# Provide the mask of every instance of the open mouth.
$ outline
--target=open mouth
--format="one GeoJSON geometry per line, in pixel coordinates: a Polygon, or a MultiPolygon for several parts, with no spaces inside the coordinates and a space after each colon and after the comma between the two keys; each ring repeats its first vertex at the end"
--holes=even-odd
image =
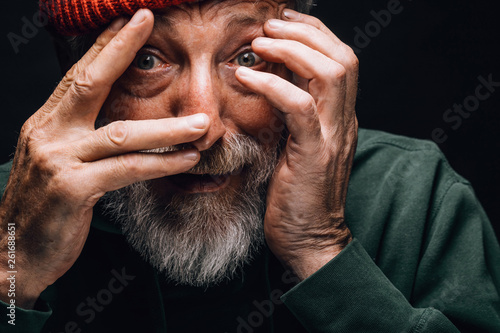
{"type": "Polygon", "coordinates": [[[214,175],[210,174],[199,174],[183,173],[168,177],[172,184],[176,187],[183,192],[188,193],[205,193],[214,192],[222,189],[228,186],[230,182],[231,178],[231,174],[214,175]]]}

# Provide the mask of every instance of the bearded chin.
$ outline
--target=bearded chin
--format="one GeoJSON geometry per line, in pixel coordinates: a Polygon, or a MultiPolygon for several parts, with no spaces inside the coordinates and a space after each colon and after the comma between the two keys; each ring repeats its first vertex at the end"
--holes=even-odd
{"type": "Polygon", "coordinates": [[[103,198],[103,206],[110,217],[120,223],[124,234],[131,245],[147,261],[157,269],[165,274],[168,280],[179,284],[208,287],[233,278],[261,249],[264,243],[263,223],[266,205],[265,196],[267,185],[276,165],[279,149],[266,149],[248,136],[235,135],[202,155],[202,161],[194,168],[198,171],[205,168],[221,170],[225,169],[240,170],[242,178],[240,188],[227,187],[222,190],[210,193],[184,194],[174,194],[169,203],[165,204],[153,193],[150,181],[137,183],[120,190],[108,193],[103,198]]]}

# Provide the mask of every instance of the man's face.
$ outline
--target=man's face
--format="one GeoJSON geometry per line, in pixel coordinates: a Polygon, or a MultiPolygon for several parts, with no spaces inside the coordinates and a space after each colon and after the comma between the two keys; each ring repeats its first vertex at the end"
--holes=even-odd
{"type": "MultiPolygon", "coordinates": [[[[155,27],[151,36],[128,70],[115,85],[105,106],[106,118],[111,120],[124,119],[137,120],[184,116],[203,112],[211,118],[211,125],[207,134],[193,144],[203,151],[235,134],[249,135],[265,146],[275,146],[283,129],[282,123],[278,118],[278,112],[271,107],[264,98],[249,91],[236,80],[235,73],[238,66],[247,66],[256,70],[273,72],[283,77],[287,75],[284,66],[265,62],[253,52],[250,45],[256,37],[263,36],[263,24],[267,19],[279,17],[286,4],[284,0],[274,1],[229,0],[225,1],[210,1],[167,8],[156,12],[155,27]]],[[[154,191],[166,201],[175,193],[199,193],[223,190],[227,187],[237,188],[241,186],[242,176],[247,170],[212,170],[214,174],[207,176],[196,176],[191,174],[210,173],[202,167],[190,171],[191,175],[184,174],[154,181],[154,191]]]]}
{"type": "Polygon", "coordinates": [[[263,244],[262,222],[265,209],[265,196],[266,186],[276,164],[280,139],[284,128],[277,111],[272,108],[264,98],[251,92],[237,81],[234,73],[239,66],[248,66],[255,70],[272,72],[283,77],[288,75],[283,65],[267,63],[252,52],[251,43],[257,37],[264,36],[263,25],[266,20],[279,17],[287,1],[226,0],[222,1],[208,1],[165,9],[157,12],[153,33],[130,67],[114,86],[103,110],[108,122],[120,119],[137,120],[184,116],[203,112],[211,119],[209,133],[193,143],[203,154],[200,163],[186,173],[134,185],[107,195],[104,200],[107,208],[120,222],[129,242],[156,268],[165,272],[168,278],[180,283],[206,286],[230,277],[240,269],[263,244]]]}

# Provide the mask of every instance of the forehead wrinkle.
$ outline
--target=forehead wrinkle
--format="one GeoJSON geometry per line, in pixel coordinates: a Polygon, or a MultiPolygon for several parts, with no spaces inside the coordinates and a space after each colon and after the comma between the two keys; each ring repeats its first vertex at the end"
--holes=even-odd
{"type": "Polygon", "coordinates": [[[257,19],[253,17],[245,16],[240,16],[236,15],[231,19],[230,19],[226,26],[226,31],[231,31],[247,27],[256,25],[260,23],[265,23],[261,20],[257,19]]]}
{"type": "MultiPolygon", "coordinates": [[[[224,1],[225,0],[213,0],[211,1],[200,2],[190,3],[185,3],[170,7],[159,9],[155,11],[155,19],[154,28],[159,28],[163,27],[173,29],[176,25],[176,21],[179,19],[175,17],[171,17],[171,12],[182,12],[187,15],[192,25],[197,25],[193,22],[196,17],[201,18],[205,15],[203,13],[208,10],[202,8],[206,7],[210,8],[224,1]]],[[[212,19],[218,15],[216,11],[215,14],[209,19],[212,19]]]]}
{"type": "Polygon", "coordinates": [[[159,14],[155,14],[154,17],[154,27],[153,29],[163,28],[167,28],[170,29],[174,26],[173,21],[168,15],[165,15],[161,13],[159,14]]]}
{"type": "Polygon", "coordinates": [[[176,23],[178,19],[175,14],[172,18],[172,12],[182,12],[188,16],[190,21],[194,20],[193,19],[192,10],[197,5],[199,9],[199,3],[195,3],[193,4],[181,4],[176,6],[159,9],[154,11],[154,15],[155,19],[154,24],[154,29],[162,28],[166,28],[171,30],[175,29],[176,23]]]}
{"type": "Polygon", "coordinates": [[[226,31],[231,31],[234,29],[242,28],[259,24],[262,25],[266,22],[268,18],[267,15],[269,11],[269,8],[264,6],[260,8],[255,15],[247,15],[235,14],[231,15],[227,21],[226,26],[226,31]]]}
{"type": "MultiPolygon", "coordinates": [[[[268,14],[272,7],[269,3],[280,3],[280,0],[264,0],[258,1],[258,0],[251,3],[255,7],[259,7],[255,13],[246,15],[238,14],[231,14],[227,20],[226,27],[228,29],[234,28],[237,26],[247,26],[254,25],[259,23],[264,24],[268,18],[268,14]]],[[[202,14],[202,8],[206,6],[203,11],[206,12],[210,11],[211,7],[219,4],[224,1],[218,0],[213,0],[200,3],[192,3],[175,6],[176,9],[181,11],[188,15],[188,16],[192,21],[193,8],[197,7],[199,17],[206,16],[202,14]]],[[[172,8],[163,8],[155,11],[155,16],[154,29],[163,28],[174,29],[176,20],[169,15],[172,8]]],[[[242,2],[231,3],[228,1],[227,7],[231,7],[242,2]]],[[[217,11],[212,15],[210,15],[209,20],[214,19],[217,15],[217,11]]],[[[245,0],[243,2],[253,2],[251,1],[245,0]]],[[[279,5],[278,7],[278,13],[279,11],[279,5]]]]}

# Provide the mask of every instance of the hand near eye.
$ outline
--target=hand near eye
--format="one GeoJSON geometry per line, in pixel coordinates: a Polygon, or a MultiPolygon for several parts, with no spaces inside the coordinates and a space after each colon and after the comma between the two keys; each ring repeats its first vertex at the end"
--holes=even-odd
{"type": "MultiPolygon", "coordinates": [[[[185,171],[194,166],[199,160],[199,154],[195,149],[162,154],[145,154],[136,152],[197,140],[208,131],[209,121],[205,115],[153,120],[113,122],[96,130],[95,121],[114,83],[128,67],[152,32],[154,16],[150,10],[139,10],[128,23],[123,19],[118,19],[102,33],[90,50],[66,75],[47,102],[24,125],[21,131],[10,177],[0,205],[0,256],[2,263],[7,264],[7,223],[16,225],[16,282],[20,287],[16,292],[16,305],[27,309],[32,308],[40,293],[65,273],[78,258],[88,236],[93,209],[98,199],[106,193],[139,181],[161,177],[185,171]]],[[[1,268],[0,273],[0,297],[8,296],[8,281],[4,275],[8,270],[1,268]]]]}
{"type": "Polygon", "coordinates": [[[355,114],[355,105],[357,89],[358,61],[352,50],[344,44],[325,26],[318,19],[286,9],[281,20],[269,20],[264,27],[265,37],[257,38],[252,45],[253,50],[266,61],[283,64],[299,77],[295,85],[273,74],[253,71],[246,68],[238,68],[237,77],[241,83],[251,90],[266,97],[271,104],[283,113],[290,134],[287,144],[268,189],[267,208],[264,225],[267,243],[275,255],[301,279],[308,277],[337,255],[351,241],[351,234],[345,223],[344,210],[349,177],[357,141],[357,120],[355,114]]]}

